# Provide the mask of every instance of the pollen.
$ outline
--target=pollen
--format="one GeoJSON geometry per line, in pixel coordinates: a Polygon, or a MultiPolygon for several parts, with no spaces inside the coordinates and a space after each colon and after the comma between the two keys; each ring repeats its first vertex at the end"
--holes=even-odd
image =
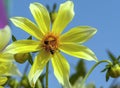
{"type": "Polygon", "coordinates": [[[54,54],[56,50],[58,50],[59,41],[59,37],[58,36],[53,34],[54,33],[49,33],[46,35],[45,36],[42,41],[42,46],[45,51],[50,53],[53,54],[54,54]]]}

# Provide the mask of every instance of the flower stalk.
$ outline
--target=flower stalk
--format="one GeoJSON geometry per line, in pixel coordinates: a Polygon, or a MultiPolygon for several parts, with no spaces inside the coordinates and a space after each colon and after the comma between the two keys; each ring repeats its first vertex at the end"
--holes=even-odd
{"type": "Polygon", "coordinates": [[[96,67],[100,64],[106,62],[110,64],[111,66],[112,64],[112,62],[108,60],[102,60],[100,61],[93,65],[93,66],[89,71],[84,78],[81,83],[81,88],[82,88],[83,85],[89,76],[96,67]]]}
{"type": "Polygon", "coordinates": [[[48,79],[49,67],[49,61],[46,65],[46,88],[48,88],[48,79]]]}

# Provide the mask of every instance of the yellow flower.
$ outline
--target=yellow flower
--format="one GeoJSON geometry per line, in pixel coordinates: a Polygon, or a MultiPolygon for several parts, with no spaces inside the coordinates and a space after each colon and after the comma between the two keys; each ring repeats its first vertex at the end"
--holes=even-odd
{"type": "Polygon", "coordinates": [[[35,58],[34,63],[31,68],[30,72],[28,76],[29,80],[31,85],[34,86],[43,69],[48,61],[51,60],[54,71],[54,73],[57,79],[64,87],[69,88],[70,88],[69,78],[69,74],[70,68],[68,63],[64,57],[61,53],[61,51],[72,56],[76,56],[75,57],[84,59],[89,60],[93,60],[97,61],[97,59],[94,53],[88,48],[82,45],[81,44],[89,39],[96,33],[96,29],[89,26],[80,26],[72,28],[71,30],[63,34],[61,34],[65,28],[70,22],[73,19],[74,15],[74,5],[72,1],[66,1],[65,3],[61,4],[56,18],[51,28],[49,12],[47,10],[42,4],[36,2],[30,4],[30,10],[37,24],[37,25],[32,22],[28,19],[23,17],[17,17],[11,18],[11,20],[14,24],[16,26],[19,28],[20,28],[27,32],[36,38],[38,40],[19,40],[15,42],[14,42],[6,48],[6,52],[14,54],[19,53],[24,53],[36,51],[40,51],[39,52],[35,58]]]}
{"type": "Polygon", "coordinates": [[[0,86],[4,84],[7,80],[8,79],[4,76],[7,76],[20,75],[20,73],[15,65],[14,63],[13,65],[13,59],[14,61],[13,56],[13,55],[9,53],[7,53],[4,51],[6,46],[8,43],[11,37],[11,32],[9,26],[6,25],[3,29],[0,30],[0,86]]]}

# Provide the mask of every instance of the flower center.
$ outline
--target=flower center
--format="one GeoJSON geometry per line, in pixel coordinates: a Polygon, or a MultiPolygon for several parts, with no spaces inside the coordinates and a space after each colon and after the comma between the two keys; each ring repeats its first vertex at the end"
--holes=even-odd
{"type": "Polygon", "coordinates": [[[44,50],[45,48],[45,51],[50,52],[52,54],[56,53],[55,52],[58,48],[58,36],[55,35],[51,33],[47,34],[43,39],[43,42],[42,46],[44,50]]]}

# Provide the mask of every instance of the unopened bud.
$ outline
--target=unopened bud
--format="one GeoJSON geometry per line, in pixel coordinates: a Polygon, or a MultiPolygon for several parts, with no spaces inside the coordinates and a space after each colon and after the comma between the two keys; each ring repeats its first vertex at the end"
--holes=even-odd
{"type": "Polygon", "coordinates": [[[29,82],[27,76],[25,74],[21,81],[21,85],[25,87],[26,88],[30,88],[29,82]]]}
{"type": "Polygon", "coordinates": [[[110,76],[114,78],[116,78],[120,76],[120,65],[119,64],[115,64],[117,65],[114,65],[110,68],[109,69],[107,73],[109,73],[109,77],[110,76]]]}
{"type": "Polygon", "coordinates": [[[11,79],[9,82],[10,87],[13,88],[18,88],[18,81],[14,79],[11,79]]]}
{"type": "Polygon", "coordinates": [[[20,63],[24,63],[29,57],[29,53],[19,53],[14,55],[14,60],[15,58],[16,62],[20,63]]]}

